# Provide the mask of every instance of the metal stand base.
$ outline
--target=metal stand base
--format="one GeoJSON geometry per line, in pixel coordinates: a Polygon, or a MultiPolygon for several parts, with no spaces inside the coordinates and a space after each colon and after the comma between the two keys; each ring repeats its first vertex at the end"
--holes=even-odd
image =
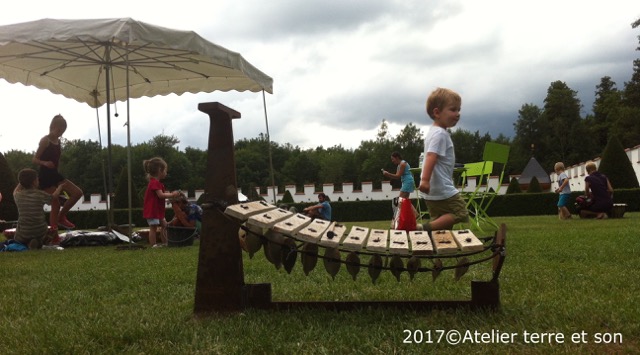
{"type": "Polygon", "coordinates": [[[283,301],[273,302],[271,298],[271,284],[249,284],[244,286],[243,293],[243,307],[248,308],[271,310],[316,309],[335,311],[348,311],[359,310],[368,308],[385,309],[420,310],[460,308],[481,309],[497,309],[500,305],[498,281],[471,281],[471,288],[472,296],[470,300],[451,300],[397,301],[343,301],[339,302],[331,301],[283,301]]]}

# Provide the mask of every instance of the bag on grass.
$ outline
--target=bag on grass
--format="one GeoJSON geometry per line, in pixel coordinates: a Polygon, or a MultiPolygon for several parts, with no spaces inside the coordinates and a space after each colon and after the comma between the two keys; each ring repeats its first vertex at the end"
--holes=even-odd
{"type": "Polygon", "coordinates": [[[593,203],[592,199],[585,195],[581,195],[577,197],[576,198],[575,203],[574,205],[577,210],[586,209],[592,205],[593,203]]]}
{"type": "Polygon", "coordinates": [[[413,206],[410,199],[400,198],[399,208],[398,221],[397,225],[395,229],[399,230],[412,231],[416,230],[417,225],[413,206]]]}
{"type": "Polygon", "coordinates": [[[27,251],[28,247],[25,245],[12,239],[9,239],[2,243],[0,243],[0,252],[10,252],[23,251],[27,251]]]}

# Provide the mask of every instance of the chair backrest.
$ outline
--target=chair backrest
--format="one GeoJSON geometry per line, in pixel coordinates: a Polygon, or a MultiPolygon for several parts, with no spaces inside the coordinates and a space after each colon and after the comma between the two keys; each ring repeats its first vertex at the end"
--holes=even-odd
{"type": "Polygon", "coordinates": [[[500,144],[492,142],[486,142],[484,147],[483,158],[484,161],[491,161],[503,164],[506,164],[509,155],[510,147],[507,145],[500,144]]]}
{"type": "Polygon", "coordinates": [[[465,188],[473,188],[475,189],[474,193],[477,193],[483,183],[486,183],[493,170],[493,162],[489,161],[481,162],[468,163],[464,164],[464,170],[461,174],[462,180],[460,188],[465,191],[465,188]]]}
{"type": "Polygon", "coordinates": [[[491,142],[486,142],[483,154],[483,159],[486,161],[492,161],[499,164],[502,164],[499,174],[499,178],[497,188],[495,191],[496,195],[500,189],[503,182],[504,176],[506,169],[506,163],[507,163],[510,150],[510,146],[502,144],[491,142]]]}
{"type": "MultiPolygon", "coordinates": [[[[467,206],[475,224],[482,231],[481,223],[487,223],[497,229],[497,224],[493,222],[487,213],[489,207],[494,199],[498,194],[500,190],[506,169],[506,165],[508,158],[510,147],[506,145],[490,142],[486,142],[483,153],[483,162],[465,164],[466,176],[475,177],[480,180],[472,193],[466,193],[467,206]],[[499,169],[499,178],[496,190],[493,190],[489,185],[489,177],[493,172],[493,168],[498,165],[502,165],[499,169]]],[[[465,184],[461,187],[464,191],[465,184]]]]}

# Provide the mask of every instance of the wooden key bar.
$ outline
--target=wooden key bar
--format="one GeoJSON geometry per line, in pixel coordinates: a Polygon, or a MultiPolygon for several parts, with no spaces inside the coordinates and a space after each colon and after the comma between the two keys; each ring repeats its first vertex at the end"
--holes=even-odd
{"type": "Polygon", "coordinates": [[[314,219],[313,221],[303,228],[299,230],[296,234],[296,238],[305,242],[318,243],[323,234],[328,228],[331,222],[319,219],[314,219]]]}
{"type": "Polygon", "coordinates": [[[433,244],[427,232],[425,231],[409,231],[409,237],[411,244],[412,255],[431,255],[434,253],[433,244]]]}
{"type": "Polygon", "coordinates": [[[390,230],[389,247],[389,252],[392,254],[405,255],[409,255],[409,243],[406,231],[402,230],[390,230]]]}
{"type": "Polygon", "coordinates": [[[482,242],[469,230],[457,230],[453,232],[453,236],[457,244],[461,251],[476,251],[483,250],[484,246],[482,242]]]}
{"type": "Polygon", "coordinates": [[[254,215],[250,217],[247,222],[248,225],[254,225],[258,226],[262,228],[272,228],[275,224],[292,216],[294,213],[283,209],[277,208],[263,213],[254,215]]]}
{"type": "Polygon", "coordinates": [[[367,241],[367,245],[366,247],[368,251],[385,252],[387,251],[388,237],[389,230],[373,229],[370,234],[369,240],[367,241]]]}
{"type": "Polygon", "coordinates": [[[434,248],[438,254],[456,253],[458,249],[457,245],[454,240],[451,231],[445,230],[437,230],[432,232],[432,236],[433,240],[434,248]]]}
{"type": "Polygon", "coordinates": [[[342,242],[342,246],[346,249],[352,250],[356,251],[361,250],[367,238],[369,232],[369,228],[363,227],[353,226],[350,231],[348,235],[344,238],[342,242]]]}
{"type": "Polygon", "coordinates": [[[270,210],[276,209],[277,207],[269,204],[264,201],[254,201],[252,202],[244,203],[240,203],[228,206],[225,210],[225,214],[235,218],[241,221],[245,221],[250,217],[257,214],[266,212],[270,210]]]}
{"type": "Polygon", "coordinates": [[[319,242],[319,245],[330,248],[337,248],[346,232],[347,228],[345,225],[336,222],[332,222],[325,232],[323,233],[321,238],[319,242]]]}
{"type": "Polygon", "coordinates": [[[282,220],[274,225],[273,228],[274,231],[285,235],[292,236],[297,232],[306,226],[311,223],[312,219],[309,217],[302,214],[298,213],[285,220],[282,220]]]}

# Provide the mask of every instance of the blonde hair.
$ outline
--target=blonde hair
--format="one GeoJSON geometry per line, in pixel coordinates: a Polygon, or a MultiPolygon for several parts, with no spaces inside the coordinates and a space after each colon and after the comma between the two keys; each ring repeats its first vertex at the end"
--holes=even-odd
{"type": "Polygon", "coordinates": [[[151,177],[157,177],[161,172],[166,170],[168,166],[166,162],[162,158],[158,157],[155,157],[150,159],[143,161],[143,167],[145,172],[148,180],[151,177]]]}
{"type": "Polygon", "coordinates": [[[426,111],[428,115],[431,119],[435,119],[433,111],[436,109],[442,110],[445,106],[449,104],[453,104],[459,106],[461,105],[461,96],[453,90],[445,88],[438,88],[432,92],[427,99],[426,104],[426,111]]]}
{"type": "Polygon", "coordinates": [[[171,202],[181,203],[182,202],[188,204],[189,201],[185,193],[184,192],[180,192],[178,196],[174,198],[171,199],[171,202]]]}
{"type": "Polygon", "coordinates": [[[59,114],[52,118],[50,125],[50,130],[57,126],[62,128],[63,131],[66,131],[67,127],[67,123],[63,116],[59,114]]]}
{"type": "Polygon", "coordinates": [[[563,163],[561,162],[557,162],[554,166],[554,170],[560,170],[564,171],[565,169],[565,167],[563,163]]]}
{"type": "Polygon", "coordinates": [[[587,162],[585,166],[587,173],[590,173],[597,170],[597,167],[595,163],[596,162],[590,161],[588,162],[587,162]]]}

